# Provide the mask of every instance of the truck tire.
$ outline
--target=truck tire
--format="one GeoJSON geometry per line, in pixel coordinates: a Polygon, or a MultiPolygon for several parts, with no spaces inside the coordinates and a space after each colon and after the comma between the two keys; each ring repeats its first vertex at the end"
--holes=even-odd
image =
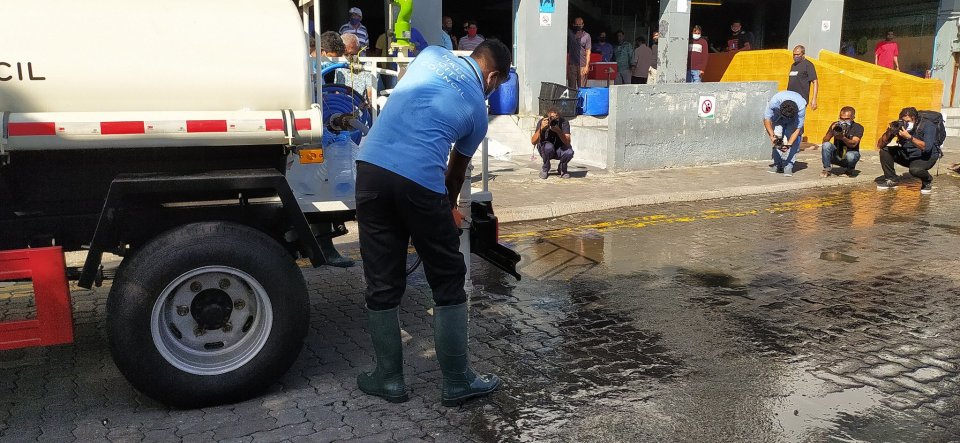
{"type": "Polygon", "coordinates": [[[267,388],[288,370],[299,354],[309,325],[309,305],[304,278],[292,257],[279,243],[261,232],[242,225],[225,222],[201,222],[181,226],[158,236],[128,257],[114,282],[107,301],[107,328],[111,353],[118,368],[134,387],[148,396],[171,406],[189,408],[236,402],[255,396],[267,388]]]}

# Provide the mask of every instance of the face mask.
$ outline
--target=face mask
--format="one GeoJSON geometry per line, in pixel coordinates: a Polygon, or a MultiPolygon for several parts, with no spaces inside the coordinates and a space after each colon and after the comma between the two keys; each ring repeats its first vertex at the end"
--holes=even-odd
{"type": "Polygon", "coordinates": [[[793,58],[795,62],[798,62],[802,60],[803,58],[803,56],[794,55],[793,58]]]}
{"type": "Polygon", "coordinates": [[[599,39],[599,43],[600,41],[601,43],[606,41],[606,37],[600,37],[599,39]]]}
{"type": "Polygon", "coordinates": [[[907,122],[907,126],[906,129],[908,132],[913,130],[914,124],[913,122],[907,122]]]}
{"type": "Polygon", "coordinates": [[[692,38],[695,40],[700,39],[701,35],[701,34],[694,33],[693,35],[692,33],[692,38]]]}
{"type": "Polygon", "coordinates": [[[362,19],[356,18],[352,18],[348,21],[350,21],[351,25],[356,26],[360,24],[361,20],[362,19]]]}
{"type": "Polygon", "coordinates": [[[477,29],[468,29],[467,33],[469,37],[473,38],[474,37],[477,35],[477,29]]]}
{"type": "Polygon", "coordinates": [[[485,91],[485,99],[489,100],[489,99],[494,92],[499,88],[499,84],[500,83],[495,80],[490,84],[495,86],[488,91],[485,91]]]}
{"type": "Polygon", "coordinates": [[[583,26],[579,26],[575,25],[574,27],[573,25],[573,30],[578,32],[583,30],[583,26]]]}

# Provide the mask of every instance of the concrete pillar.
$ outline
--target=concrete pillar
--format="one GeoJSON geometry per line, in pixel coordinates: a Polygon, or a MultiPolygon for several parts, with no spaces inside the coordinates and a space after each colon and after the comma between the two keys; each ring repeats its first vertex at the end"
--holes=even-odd
{"type": "Polygon", "coordinates": [[[807,55],[816,58],[820,50],[824,49],[835,52],[839,52],[840,46],[843,15],[844,0],[791,0],[790,33],[787,48],[792,50],[796,45],[804,45],[807,55]]]}
{"type": "Polygon", "coordinates": [[[419,30],[430,45],[440,45],[440,40],[442,13],[442,0],[416,0],[413,13],[411,20],[411,25],[419,30]]]}
{"type": "Polygon", "coordinates": [[[513,0],[516,47],[514,57],[519,78],[519,111],[521,115],[537,115],[539,110],[538,100],[541,82],[548,82],[566,84],[566,64],[567,34],[570,22],[567,0],[554,0],[554,12],[549,14],[550,26],[545,26],[541,23],[540,0],[513,0]]]}
{"type": "Polygon", "coordinates": [[[657,79],[658,83],[685,83],[688,69],[687,62],[690,28],[690,0],[660,0],[660,7],[658,57],[657,79]]]}
{"type": "Polygon", "coordinates": [[[960,105],[960,95],[953,84],[954,72],[956,61],[953,52],[960,52],[960,29],[958,29],[958,19],[960,19],[960,0],[940,0],[937,29],[933,51],[932,68],[932,77],[943,81],[944,89],[942,103],[944,107],[954,107],[960,105]],[[952,104],[950,100],[952,90],[954,97],[952,104]]]}

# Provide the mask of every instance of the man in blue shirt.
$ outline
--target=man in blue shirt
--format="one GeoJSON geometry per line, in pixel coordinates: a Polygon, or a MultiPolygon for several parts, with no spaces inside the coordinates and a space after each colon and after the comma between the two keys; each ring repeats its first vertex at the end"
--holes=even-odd
{"type": "Polygon", "coordinates": [[[805,120],[805,111],[807,104],[806,100],[798,93],[791,91],[781,91],[773,96],[766,108],[764,116],[764,126],[773,146],[772,153],[774,165],[768,172],[773,173],[781,173],[787,177],[792,176],[796,156],[799,151],[805,120]]]}
{"type": "Polygon", "coordinates": [[[463,218],[456,206],[467,167],[487,131],[486,97],[508,79],[511,59],[510,50],[500,41],[486,40],[475,49],[470,57],[460,57],[438,46],[427,47],[412,63],[393,91],[378,120],[362,143],[357,163],[356,197],[361,253],[367,287],[365,297],[377,363],[375,371],[357,376],[360,390],[396,403],[408,400],[402,371],[403,363],[399,321],[399,306],[406,284],[406,251],[411,240],[421,259],[435,301],[434,324],[436,354],[443,374],[442,404],[455,407],[468,399],[490,393],[501,384],[497,375],[478,375],[470,368],[467,345],[467,313],[464,258],[459,249],[458,229],[463,218]]]}
{"type": "Polygon", "coordinates": [[[880,162],[884,175],[883,181],[877,185],[878,190],[896,189],[898,185],[894,164],[898,164],[908,168],[911,175],[921,180],[920,192],[924,195],[932,193],[933,178],[929,172],[940,158],[941,153],[937,138],[937,127],[930,121],[921,119],[918,110],[912,106],[901,110],[898,121],[892,123],[878,141],[880,162]],[[886,146],[895,136],[899,143],[895,146],[886,146]]]}

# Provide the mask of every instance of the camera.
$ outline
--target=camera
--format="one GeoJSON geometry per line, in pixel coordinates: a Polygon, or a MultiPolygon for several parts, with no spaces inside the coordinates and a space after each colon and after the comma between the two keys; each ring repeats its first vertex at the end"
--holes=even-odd
{"type": "Polygon", "coordinates": [[[897,120],[890,123],[889,126],[888,131],[895,133],[897,133],[901,130],[906,130],[908,126],[907,122],[901,119],[902,120],[897,120]]]}
{"type": "Polygon", "coordinates": [[[549,118],[550,123],[549,123],[551,127],[556,127],[560,125],[560,121],[558,117],[550,117],[550,120],[549,118]]]}
{"type": "Polygon", "coordinates": [[[784,144],[783,137],[776,137],[774,141],[774,148],[776,149],[783,150],[784,148],[784,144]]]}
{"type": "Polygon", "coordinates": [[[850,126],[850,122],[839,121],[834,124],[833,131],[837,136],[845,134],[847,130],[850,126]]]}

